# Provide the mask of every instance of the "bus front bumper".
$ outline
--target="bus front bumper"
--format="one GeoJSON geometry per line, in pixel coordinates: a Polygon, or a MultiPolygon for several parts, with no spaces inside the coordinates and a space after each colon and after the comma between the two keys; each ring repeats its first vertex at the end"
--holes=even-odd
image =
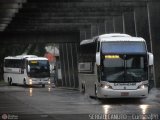
{"type": "Polygon", "coordinates": [[[45,84],[46,85],[50,84],[50,79],[40,79],[42,80],[36,79],[29,79],[29,85],[41,85],[45,84]]]}
{"type": "Polygon", "coordinates": [[[147,87],[143,89],[128,90],[117,90],[111,89],[99,88],[97,92],[97,97],[100,98],[144,98],[148,96],[148,89],[147,87]]]}
{"type": "Polygon", "coordinates": [[[41,85],[45,84],[46,85],[50,84],[49,81],[45,81],[37,82],[33,81],[28,84],[30,85],[41,85]]]}

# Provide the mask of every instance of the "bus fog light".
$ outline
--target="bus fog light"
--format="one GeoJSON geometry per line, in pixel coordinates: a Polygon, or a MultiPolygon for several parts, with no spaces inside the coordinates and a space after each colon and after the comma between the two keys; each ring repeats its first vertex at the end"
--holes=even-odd
{"type": "Polygon", "coordinates": [[[50,79],[48,80],[48,84],[51,84],[50,79]]]}
{"type": "Polygon", "coordinates": [[[102,84],[99,86],[105,89],[112,89],[112,86],[104,84],[102,84]]]}
{"type": "Polygon", "coordinates": [[[32,84],[32,79],[29,79],[29,84],[32,84]]]}
{"type": "Polygon", "coordinates": [[[138,86],[138,89],[143,89],[147,87],[147,85],[143,85],[145,84],[138,86]]]}

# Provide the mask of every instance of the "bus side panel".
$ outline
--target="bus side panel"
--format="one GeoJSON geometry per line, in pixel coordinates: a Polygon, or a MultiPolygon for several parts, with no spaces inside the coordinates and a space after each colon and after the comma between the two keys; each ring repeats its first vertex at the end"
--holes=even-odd
{"type": "MultiPolygon", "coordinates": [[[[23,73],[19,73],[7,72],[4,73],[4,80],[7,84],[8,83],[8,79],[13,81],[12,82],[12,83],[19,84],[24,84],[23,80],[24,82],[24,78],[28,77],[27,76],[26,70],[25,69],[23,73]]],[[[27,82],[27,81],[26,80],[26,82],[27,82]]]]}
{"type": "Polygon", "coordinates": [[[96,68],[96,64],[94,67],[94,73],[90,74],[83,73],[79,73],[78,77],[79,75],[79,79],[80,91],[82,88],[81,89],[83,83],[85,86],[85,91],[88,95],[89,93],[89,96],[95,96],[95,85],[97,84],[98,78],[96,68]]]}
{"type": "Polygon", "coordinates": [[[14,75],[14,79],[15,83],[22,84],[23,86],[24,82],[24,79],[27,78],[27,74],[25,69],[24,72],[16,75],[15,77],[14,75]]]}
{"type": "Polygon", "coordinates": [[[79,74],[80,87],[81,87],[81,83],[85,84],[85,89],[86,91],[85,92],[91,96],[94,96],[95,94],[95,87],[97,76],[94,74],[95,75],[91,74],[79,74]]]}

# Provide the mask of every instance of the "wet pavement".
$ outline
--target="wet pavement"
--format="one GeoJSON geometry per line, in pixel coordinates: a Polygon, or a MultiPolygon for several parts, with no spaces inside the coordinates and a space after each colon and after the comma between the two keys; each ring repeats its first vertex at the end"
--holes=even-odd
{"type": "Polygon", "coordinates": [[[82,94],[78,91],[69,89],[61,88],[53,88],[47,85],[45,88],[41,88],[41,86],[24,87],[22,86],[9,86],[3,85],[5,86],[0,86],[0,119],[4,120],[6,119],[35,120],[93,120],[117,120],[124,119],[129,120],[127,119],[134,120],[144,119],[160,120],[160,89],[152,89],[148,97],[144,99],[110,99],[104,100],[92,99],[86,94],[82,94]]]}

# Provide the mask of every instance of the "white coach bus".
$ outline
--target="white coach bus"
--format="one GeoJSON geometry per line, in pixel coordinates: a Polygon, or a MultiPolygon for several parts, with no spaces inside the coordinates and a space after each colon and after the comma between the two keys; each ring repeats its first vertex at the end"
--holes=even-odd
{"type": "Polygon", "coordinates": [[[50,68],[49,63],[47,58],[34,56],[35,55],[19,55],[21,56],[9,57],[5,57],[4,60],[4,79],[6,83],[7,81],[9,85],[15,84],[32,85],[42,85],[42,87],[45,87],[45,85],[50,83],[50,68]]]}
{"type": "Polygon", "coordinates": [[[125,34],[111,33],[113,34],[107,34],[101,35],[92,39],[87,40],[83,40],[80,44],[79,65],[78,63],[79,74],[80,90],[83,92],[87,92],[91,96],[95,96],[99,98],[136,98],[140,98],[147,97],[150,89],[150,83],[153,79],[153,54],[148,52],[146,43],[144,39],[139,37],[133,37],[129,35],[125,34]]]}

